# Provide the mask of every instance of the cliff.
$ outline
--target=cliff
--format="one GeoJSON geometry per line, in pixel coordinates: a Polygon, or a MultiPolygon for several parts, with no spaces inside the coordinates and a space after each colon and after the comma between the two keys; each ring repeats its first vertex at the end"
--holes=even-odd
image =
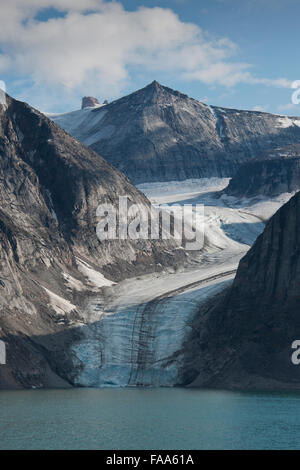
{"type": "Polygon", "coordinates": [[[190,354],[187,367],[197,373],[197,379],[193,382],[194,386],[261,389],[300,389],[300,368],[294,365],[291,360],[293,351],[292,343],[300,338],[299,296],[300,276],[300,193],[298,193],[270,219],[263,233],[240,263],[233,285],[216,304],[210,305],[198,317],[195,324],[195,332],[189,346],[190,354]],[[192,350],[196,358],[192,360],[192,350]]]}

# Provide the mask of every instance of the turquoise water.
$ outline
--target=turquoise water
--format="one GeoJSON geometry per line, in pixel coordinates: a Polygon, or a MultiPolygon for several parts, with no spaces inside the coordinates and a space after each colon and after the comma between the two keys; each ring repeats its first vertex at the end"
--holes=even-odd
{"type": "Polygon", "coordinates": [[[162,449],[300,449],[300,394],[270,393],[245,393],[175,389],[74,389],[76,390],[0,392],[0,449],[162,449]]]}

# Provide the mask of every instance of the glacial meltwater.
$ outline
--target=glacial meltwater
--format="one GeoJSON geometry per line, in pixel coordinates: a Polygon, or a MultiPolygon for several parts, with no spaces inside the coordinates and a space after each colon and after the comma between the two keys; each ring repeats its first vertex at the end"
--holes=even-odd
{"type": "Polygon", "coordinates": [[[0,449],[105,449],[109,450],[136,449],[261,449],[300,449],[300,394],[292,393],[247,393],[176,388],[172,389],[83,389],[40,391],[0,391],[0,449]]]}

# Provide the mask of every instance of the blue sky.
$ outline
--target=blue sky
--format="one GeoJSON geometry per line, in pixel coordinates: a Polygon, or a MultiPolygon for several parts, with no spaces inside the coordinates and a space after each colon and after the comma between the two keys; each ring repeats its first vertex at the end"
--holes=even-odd
{"type": "Polygon", "coordinates": [[[112,100],[146,85],[155,79],[164,84],[210,104],[245,109],[259,109],[276,113],[300,115],[300,105],[291,104],[292,82],[300,78],[297,65],[300,9],[300,2],[296,0],[139,0],[122,0],[113,2],[101,0],[11,0],[2,8],[0,22],[0,79],[6,82],[8,93],[31,104],[40,109],[51,112],[63,112],[78,108],[82,95],[95,95],[101,100],[107,99],[112,100]]]}

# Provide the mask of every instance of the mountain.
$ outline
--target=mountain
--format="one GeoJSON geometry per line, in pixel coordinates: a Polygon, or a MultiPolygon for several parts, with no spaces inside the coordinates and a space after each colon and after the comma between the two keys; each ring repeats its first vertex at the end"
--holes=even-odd
{"type": "Polygon", "coordinates": [[[299,313],[300,297],[299,293],[300,279],[300,192],[299,192],[270,219],[263,233],[240,263],[233,285],[219,301],[217,306],[213,305],[208,306],[206,312],[201,312],[194,326],[197,331],[190,343],[189,369],[197,372],[198,377],[192,385],[212,387],[265,389],[300,389],[300,367],[293,364],[291,359],[293,352],[292,343],[300,338],[300,318],[299,313]]]}
{"type": "Polygon", "coordinates": [[[227,195],[240,198],[247,197],[254,197],[260,195],[268,197],[274,197],[287,192],[291,193],[300,189],[300,145],[294,145],[288,147],[275,149],[267,154],[262,158],[242,164],[231,180],[228,186],[223,193],[227,195]]]}
{"type": "Polygon", "coordinates": [[[134,184],[158,181],[183,180],[189,178],[209,177],[213,176],[224,177],[233,176],[241,163],[257,157],[265,152],[278,147],[300,142],[300,118],[293,118],[254,111],[243,111],[206,105],[179,92],[161,85],[155,81],[144,88],[98,109],[86,109],[60,115],[50,116],[54,121],[77,139],[100,154],[108,161],[127,175],[134,184]]]}
{"type": "Polygon", "coordinates": [[[103,288],[122,278],[162,269],[162,265],[175,266],[184,260],[183,250],[178,250],[174,242],[145,240],[99,241],[96,235],[96,209],[101,202],[117,204],[119,195],[128,196],[131,202],[141,205],[149,212],[149,202],[125,177],[97,154],[81,144],[50,120],[26,104],[15,100],[7,96],[5,105],[0,105],[0,320],[0,339],[6,343],[8,364],[0,367],[0,387],[24,387],[65,386],[72,383],[71,359],[66,352],[68,346],[79,333],[71,333],[75,328],[87,322],[84,306],[90,296],[95,296],[103,288]]]}

